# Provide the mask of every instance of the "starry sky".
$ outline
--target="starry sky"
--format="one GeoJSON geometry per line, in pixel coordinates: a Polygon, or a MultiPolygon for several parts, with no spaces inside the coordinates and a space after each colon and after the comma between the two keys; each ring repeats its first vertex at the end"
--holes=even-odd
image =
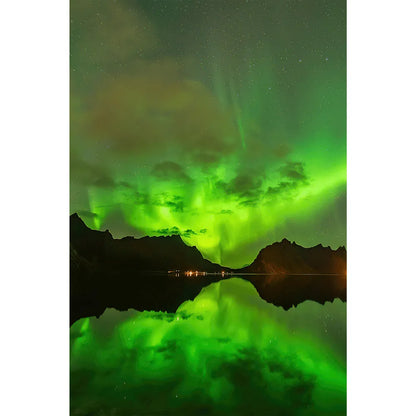
{"type": "Polygon", "coordinates": [[[187,245],[195,245],[206,258],[232,268],[251,263],[261,248],[285,237],[307,247],[321,243],[335,248],[346,243],[346,21],[345,0],[218,0],[108,0],[71,0],[70,165],[70,211],[78,213],[90,228],[112,231],[113,237],[180,234],[187,245]]]}

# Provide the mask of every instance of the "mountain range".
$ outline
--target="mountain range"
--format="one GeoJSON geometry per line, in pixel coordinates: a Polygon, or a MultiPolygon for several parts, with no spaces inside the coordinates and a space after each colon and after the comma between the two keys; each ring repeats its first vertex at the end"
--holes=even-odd
{"type": "Polygon", "coordinates": [[[197,248],[186,245],[178,235],[163,237],[124,238],[114,239],[109,231],[90,230],[76,213],[70,217],[70,284],[71,324],[81,317],[102,315],[106,307],[114,307],[123,310],[131,307],[140,310],[164,310],[174,312],[183,301],[195,297],[204,286],[220,279],[221,276],[192,279],[181,276],[167,278],[168,270],[197,270],[209,272],[231,272],[251,281],[264,299],[286,309],[308,299],[320,302],[330,301],[337,297],[346,301],[346,251],[343,246],[336,250],[318,245],[308,249],[286,239],[263,248],[249,266],[239,269],[231,269],[212,262],[204,258],[197,248]],[[269,276],[258,276],[265,273],[269,276]]]}
{"type": "MultiPolygon", "coordinates": [[[[97,262],[112,267],[151,271],[186,270],[201,270],[209,272],[229,271],[233,270],[205,259],[195,246],[189,246],[184,243],[179,235],[155,237],[145,237],[137,239],[133,237],[125,237],[121,239],[114,239],[108,230],[102,232],[89,229],[77,214],[72,214],[70,218],[70,245],[79,255],[92,262],[97,262]]],[[[262,249],[250,265],[239,269],[234,269],[235,272],[246,273],[295,274],[346,274],[346,251],[344,246],[334,250],[329,247],[324,247],[320,244],[310,248],[305,248],[293,242],[284,239],[262,249]]]]}

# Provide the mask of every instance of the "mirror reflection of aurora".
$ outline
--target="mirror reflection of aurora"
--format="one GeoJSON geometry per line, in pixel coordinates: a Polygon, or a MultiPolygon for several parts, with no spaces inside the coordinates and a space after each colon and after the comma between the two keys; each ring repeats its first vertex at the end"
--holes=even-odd
{"type": "Polygon", "coordinates": [[[126,311],[122,313],[109,308],[100,318],[86,318],[78,321],[71,327],[71,412],[78,415],[97,414],[125,415],[142,414],[161,414],[172,415],[189,414],[276,415],[345,415],[346,397],[345,325],[346,305],[339,300],[321,305],[309,300],[287,311],[261,300],[252,283],[238,278],[232,278],[212,284],[203,289],[195,299],[184,302],[175,313],[126,311]]]}

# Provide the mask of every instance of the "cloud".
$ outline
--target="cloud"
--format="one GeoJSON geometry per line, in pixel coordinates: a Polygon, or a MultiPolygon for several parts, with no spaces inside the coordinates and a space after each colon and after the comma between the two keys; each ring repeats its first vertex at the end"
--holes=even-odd
{"type": "Polygon", "coordinates": [[[186,237],[192,237],[190,236],[195,235],[199,234],[191,229],[188,229],[183,232],[180,234],[186,237]]]}
{"type": "Polygon", "coordinates": [[[233,195],[242,200],[243,203],[253,200],[261,195],[262,191],[261,192],[262,181],[259,177],[253,174],[247,174],[243,173],[238,175],[229,182],[219,181],[216,184],[217,188],[228,194],[233,195]]]}
{"type": "Polygon", "coordinates": [[[167,207],[171,209],[172,211],[177,212],[183,212],[184,210],[184,201],[182,197],[181,196],[173,195],[173,196],[166,193],[162,193],[157,195],[152,199],[150,203],[151,205],[167,207]]]}
{"type": "Polygon", "coordinates": [[[181,182],[185,182],[189,183],[193,181],[185,172],[182,166],[174,162],[169,161],[165,161],[154,166],[151,172],[154,176],[161,180],[168,181],[173,180],[177,180],[181,182]]]}
{"type": "MultiPolygon", "coordinates": [[[[199,164],[204,165],[211,165],[216,163],[223,155],[223,151],[222,153],[219,148],[218,150],[220,151],[211,151],[213,150],[208,151],[204,149],[199,149],[193,151],[191,156],[193,161],[199,164]]],[[[224,152],[224,153],[228,153],[228,151],[224,152]]],[[[223,149],[226,150],[228,149],[223,149]]]]}
{"type": "Polygon", "coordinates": [[[75,155],[73,155],[70,160],[71,180],[79,184],[93,186],[103,188],[112,188],[116,186],[115,182],[105,168],[98,164],[94,163],[89,163],[79,158],[75,155]]]}
{"type": "Polygon", "coordinates": [[[290,146],[286,143],[283,143],[276,146],[276,147],[272,149],[273,154],[277,156],[279,158],[283,158],[287,156],[291,151],[291,150],[290,146]]]}
{"type": "Polygon", "coordinates": [[[82,149],[92,154],[103,154],[105,148],[111,155],[110,161],[122,161],[133,156],[139,158],[160,155],[161,151],[203,165],[212,165],[239,147],[238,133],[230,111],[222,105],[209,88],[189,73],[189,68],[193,67],[196,59],[185,56],[173,57],[164,50],[154,24],[139,7],[131,7],[130,1],[104,2],[73,0],[71,4],[71,146],[82,149]]]}
{"type": "Polygon", "coordinates": [[[308,178],[305,172],[305,167],[303,162],[297,162],[287,161],[279,170],[281,177],[285,179],[281,181],[275,186],[269,186],[265,194],[266,197],[272,197],[276,196],[289,197],[300,187],[308,184],[308,178]]]}
{"type": "MultiPolygon", "coordinates": [[[[216,186],[223,192],[228,195],[232,195],[239,200],[238,205],[246,207],[255,206],[265,201],[273,199],[277,196],[290,197],[296,189],[303,185],[307,185],[308,181],[303,162],[295,162],[287,161],[278,171],[282,180],[275,186],[269,186],[264,191],[263,186],[263,178],[264,174],[252,172],[250,173],[241,173],[236,176],[229,182],[217,181],[216,186]]],[[[228,210],[224,210],[219,213],[225,214],[229,214],[228,210]]]]}
{"type": "Polygon", "coordinates": [[[174,226],[174,227],[158,229],[153,231],[156,234],[164,236],[178,235],[186,237],[189,237],[200,234],[203,234],[207,232],[207,229],[203,229],[198,232],[191,229],[181,230],[178,227],[174,226]]]}
{"type": "Polygon", "coordinates": [[[148,153],[160,154],[160,150],[175,149],[195,160],[213,163],[223,156],[233,151],[238,145],[236,130],[231,118],[222,108],[210,91],[199,82],[187,79],[176,64],[168,59],[160,63],[149,63],[149,68],[134,76],[123,76],[103,84],[91,101],[91,107],[86,125],[87,129],[85,136],[87,139],[105,143],[117,154],[148,153]]]}
{"type": "Polygon", "coordinates": [[[272,187],[268,187],[267,192],[266,190],[266,195],[270,196],[273,195],[282,195],[289,194],[289,193],[297,188],[299,184],[296,182],[282,181],[276,186],[272,187]]]}
{"type": "Polygon", "coordinates": [[[165,228],[154,230],[154,233],[159,235],[166,236],[176,235],[180,235],[180,231],[178,227],[175,226],[170,228],[165,228]]]}
{"type": "MultiPolygon", "coordinates": [[[[325,113],[326,118],[333,120],[328,128],[318,117],[303,117],[302,114],[313,114],[293,104],[294,92],[276,85],[286,82],[286,74],[280,74],[280,58],[275,66],[272,47],[259,48],[253,57],[249,41],[238,46],[237,56],[229,56],[230,46],[239,40],[229,33],[231,43],[223,42],[223,31],[218,39],[206,33],[212,31],[212,25],[197,10],[190,11],[202,24],[209,23],[211,29],[195,26],[195,20],[186,13],[172,19],[177,11],[163,13],[148,2],[71,0],[71,153],[78,155],[79,162],[71,160],[71,210],[94,211],[100,217],[92,221],[96,226],[109,227],[105,224],[112,207],[120,207],[125,223],[149,232],[152,229],[187,223],[195,232],[210,224],[210,232],[217,234],[217,238],[196,238],[194,243],[214,261],[227,261],[232,252],[241,252],[246,240],[256,240],[259,248],[273,241],[273,230],[296,210],[298,224],[304,216],[313,222],[312,206],[307,198],[283,204],[308,184],[308,164],[316,184],[335,168],[338,171],[344,166],[342,116],[346,116],[336,105],[325,113]],[[325,166],[325,158],[315,152],[319,146],[335,154],[331,166],[325,166]],[[263,203],[270,215],[257,222],[258,209],[263,203]],[[300,161],[285,162],[296,155],[304,155],[305,167],[300,161]],[[251,55],[251,62],[241,69],[241,61],[251,55]],[[206,34],[201,38],[188,36],[197,32],[206,34]],[[238,230],[251,230],[238,236],[238,230]],[[264,171],[253,176],[252,170],[264,171]]],[[[296,92],[304,94],[305,103],[337,103],[338,99],[321,88],[318,78],[313,91],[306,84],[296,92]]],[[[326,78],[333,90],[343,92],[336,73],[326,78]]],[[[247,14],[236,24],[245,33],[247,30],[247,14]]],[[[330,191],[322,190],[322,199],[327,199],[330,191]]],[[[214,4],[211,13],[218,14],[214,4]]],[[[229,26],[225,21],[218,27],[229,26]]]]}
{"type": "Polygon", "coordinates": [[[284,166],[280,168],[280,171],[283,177],[285,177],[295,181],[305,182],[307,179],[307,177],[305,173],[304,164],[303,162],[295,162],[287,161],[284,166]]]}
{"type": "Polygon", "coordinates": [[[157,52],[160,45],[153,25],[143,12],[135,8],[129,7],[128,2],[123,0],[107,2],[99,2],[95,0],[71,0],[70,4],[71,24],[70,31],[72,75],[77,80],[78,73],[89,80],[93,80],[97,73],[119,72],[127,63],[131,64],[157,52]],[[123,67],[119,63],[124,63],[123,67]]]}

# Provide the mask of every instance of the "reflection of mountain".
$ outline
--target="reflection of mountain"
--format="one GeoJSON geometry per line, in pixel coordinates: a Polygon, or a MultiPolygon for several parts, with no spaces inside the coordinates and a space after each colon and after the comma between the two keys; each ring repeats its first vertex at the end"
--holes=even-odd
{"type": "Polygon", "coordinates": [[[121,312],[108,308],[99,319],[92,318],[80,320],[71,327],[71,415],[162,415],[175,416],[189,415],[246,416],[250,415],[267,416],[281,415],[288,416],[345,416],[346,384],[346,306],[339,300],[324,306],[308,301],[287,312],[262,300],[252,284],[242,279],[230,278],[206,286],[191,300],[186,301],[171,313],[153,311],[139,312],[132,310],[121,312]]]}
{"type": "Polygon", "coordinates": [[[290,243],[287,239],[283,239],[281,243],[277,242],[262,249],[252,264],[240,270],[241,272],[260,273],[287,274],[346,274],[346,252],[345,247],[341,247],[334,251],[329,247],[324,247],[320,244],[310,248],[305,248],[295,243],[290,243]]]}
{"type": "MultiPolygon", "coordinates": [[[[89,229],[77,215],[73,214],[70,218],[71,312],[71,323],[82,317],[101,315],[108,306],[123,310],[133,308],[140,310],[158,310],[172,312],[184,301],[195,297],[203,287],[215,281],[221,280],[221,276],[192,278],[181,276],[168,276],[166,271],[179,269],[183,271],[189,269],[214,272],[228,269],[204,259],[196,248],[187,246],[179,236],[114,239],[108,231],[102,232],[89,229]]],[[[264,272],[281,274],[273,276],[241,276],[253,283],[262,298],[278,306],[282,306],[287,309],[309,299],[322,303],[338,298],[346,301],[345,249],[341,248],[335,251],[319,246],[307,249],[285,240],[264,248],[251,265],[234,273],[243,272],[264,272]],[[314,273],[318,276],[290,276],[291,273],[314,273]],[[319,276],[318,274],[343,273],[339,276],[319,276]]]]}

